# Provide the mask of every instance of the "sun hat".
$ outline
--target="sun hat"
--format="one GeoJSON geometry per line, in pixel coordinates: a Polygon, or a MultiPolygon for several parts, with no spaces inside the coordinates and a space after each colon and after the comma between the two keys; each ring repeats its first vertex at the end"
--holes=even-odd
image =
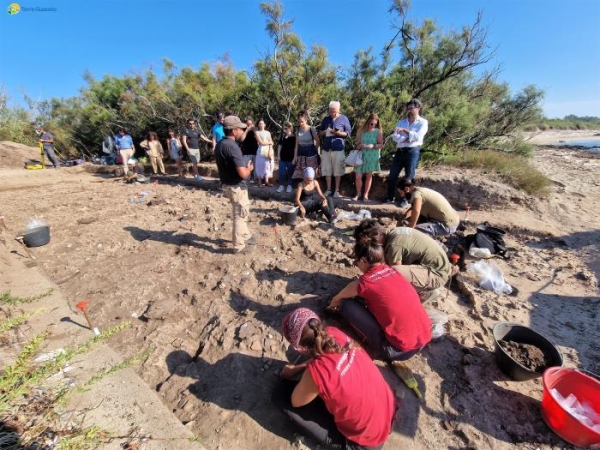
{"type": "Polygon", "coordinates": [[[285,338],[290,344],[294,350],[305,354],[310,351],[307,347],[300,345],[300,342],[304,328],[310,320],[315,319],[321,321],[317,314],[313,311],[307,308],[299,308],[289,313],[283,320],[282,325],[282,332],[285,338]]]}
{"type": "Polygon", "coordinates": [[[313,168],[311,167],[306,167],[304,170],[304,177],[308,179],[314,179],[315,177],[315,172],[313,168]]]}
{"type": "Polygon", "coordinates": [[[129,160],[128,158],[127,164],[130,165],[134,165],[137,161],[136,159],[130,158],[129,160]]]}
{"type": "Polygon", "coordinates": [[[229,130],[238,128],[243,129],[247,128],[247,125],[243,122],[241,121],[239,117],[234,115],[230,115],[230,116],[225,117],[223,121],[223,128],[225,129],[229,129],[229,130]]]}

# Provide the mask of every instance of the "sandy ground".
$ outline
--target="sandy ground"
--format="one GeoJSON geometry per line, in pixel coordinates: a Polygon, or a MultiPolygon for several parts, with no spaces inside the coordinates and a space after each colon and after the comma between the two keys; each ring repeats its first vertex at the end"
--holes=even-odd
{"type": "Polygon", "coordinates": [[[525,133],[525,137],[533,144],[540,145],[556,145],[562,142],[589,140],[600,140],[600,132],[597,130],[547,130],[549,131],[525,133]]]}
{"type": "MultiPolygon", "coordinates": [[[[259,449],[318,448],[309,441],[300,442],[286,418],[270,403],[270,394],[284,360],[297,357],[289,352],[278,328],[285,313],[300,305],[321,309],[342,286],[358,274],[348,256],[353,242],[346,234],[357,222],[341,221],[335,227],[311,219],[292,227],[281,224],[277,211],[287,197],[266,189],[251,189],[252,205],[250,228],[260,239],[256,253],[235,257],[228,247],[231,233],[230,206],[212,182],[182,184],[171,178],[150,185],[126,185],[109,174],[87,173],[82,167],[31,173],[18,169],[0,169],[0,212],[12,233],[25,226],[31,217],[45,218],[53,228],[51,244],[34,250],[38,264],[54,282],[69,279],[60,285],[61,294],[71,306],[83,299],[90,301],[90,313],[102,330],[128,317],[135,325],[112,339],[109,346],[125,358],[153,347],[155,351],[137,372],[184,425],[199,437],[206,449],[259,449]]],[[[503,320],[525,324],[546,335],[560,347],[566,367],[580,367],[600,374],[599,290],[600,266],[600,210],[598,206],[600,158],[596,155],[565,149],[538,148],[534,164],[554,181],[550,198],[542,200],[530,197],[484,174],[439,167],[419,172],[424,184],[445,194],[464,218],[464,205],[472,206],[464,230],[445,242],[450,249],[458,249],[463,235],[484,219],[509,231],[507,242],[519,252],[511,261],[495,260],[516,292],[502,296],[480,289],[463,274],[471,299],[454,284],[434,306],[450,316],[446,336],[430,345],[410,361],[425,399],[419,402],[383,364],[381,370],[403,404],[386,448],[534,449],[571,448],[544,425],[540,415],[541,381],[511,382],[495,365],[492,327],[503,320]]],[[[398,209],[374,204],[365,207],[393,227],[398,209]]],[[[342,207],[355,210],[366,206],[343,202],[342,207]]]]}

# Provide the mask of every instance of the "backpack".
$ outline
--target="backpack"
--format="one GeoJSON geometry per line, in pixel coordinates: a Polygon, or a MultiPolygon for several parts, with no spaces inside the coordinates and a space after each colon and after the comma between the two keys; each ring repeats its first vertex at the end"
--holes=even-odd
{"type": "Polygon", "coordinates": [[[489,250],[491,254],[496,254],[506,258],[507,247],[503,238],[507,231],[494,227],[490,226],[488,222],[485,222],[477,226],[476,234],[467,235],[465,241],[467,248],[474,246],[480,248],[484,248],[489,250]]]}

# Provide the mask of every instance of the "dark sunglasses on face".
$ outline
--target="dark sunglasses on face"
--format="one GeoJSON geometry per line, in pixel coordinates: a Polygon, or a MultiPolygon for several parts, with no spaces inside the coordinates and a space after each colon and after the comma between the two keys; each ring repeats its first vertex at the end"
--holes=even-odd
{"type": "Polygon", "coordinates": [[[377,124],[377,122],[371,122],[370,125],[372,126],[376,126],[377,124]]]}

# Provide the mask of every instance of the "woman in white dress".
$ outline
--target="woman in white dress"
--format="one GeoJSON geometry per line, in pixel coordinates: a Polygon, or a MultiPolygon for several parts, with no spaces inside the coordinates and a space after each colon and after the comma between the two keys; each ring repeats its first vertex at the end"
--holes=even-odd
{"type": "Polygon", "coordinates": [[[273,142],[271,134],[268,130],[265,130],[265,123],[262,119],[257,124],[258,128],[255,132],[256,139],[258,144],[255,163],[255,172],[258,184],[258,188],[262,186],[262,182],[264,181],[265,186],[272,186],[270,179],[272,178],[274,169],[274,157],[273,142]]]}

